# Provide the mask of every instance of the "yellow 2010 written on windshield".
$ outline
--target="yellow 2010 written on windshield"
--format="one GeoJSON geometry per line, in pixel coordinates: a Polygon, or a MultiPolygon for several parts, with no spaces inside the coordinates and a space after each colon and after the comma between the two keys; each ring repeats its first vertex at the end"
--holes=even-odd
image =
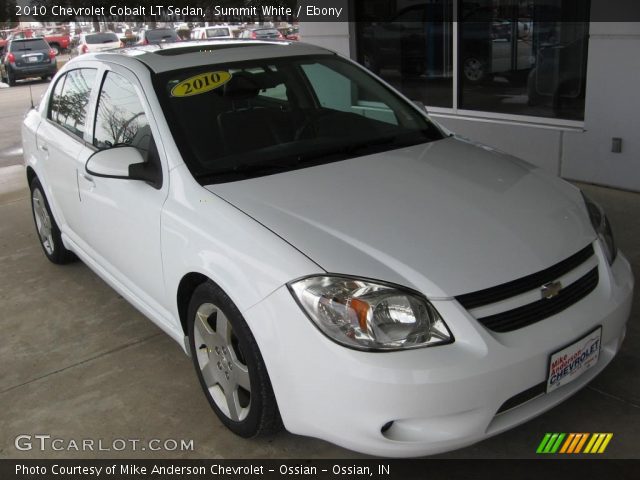
{"type": "Polygon", "coordinates": [[[231,79],[231,73],[224,71],[216,71],[202,73],[184,80],[180,82],[171,89],[171,97],[186,97],[201,94],[213,90],[222,86],[231,79]]]}

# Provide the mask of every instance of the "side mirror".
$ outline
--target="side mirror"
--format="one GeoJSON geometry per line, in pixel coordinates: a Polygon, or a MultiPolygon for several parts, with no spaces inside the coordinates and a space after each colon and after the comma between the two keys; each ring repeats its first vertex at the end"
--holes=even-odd
{"type": "Polygon", "coordinates": [[[120,179],[137,180],[144,181],[158,190],[162,185],[162,173],[158,165],[152,162],[146,162],[137,148],[129,146],[119,146],[97,151],[86,162],[85,169],[88,174],[98,177],[120,179]]]}
{"type": "Polygon", "coordinates": [[[128,146],[124,146],[100,150],[94,153],[88,160],[85,166],[86,172],[97,177],[127,179],[134,179],[131,174],[131,167],[137,164],[144,163],[144,159],[138,149],[128,146]]]}

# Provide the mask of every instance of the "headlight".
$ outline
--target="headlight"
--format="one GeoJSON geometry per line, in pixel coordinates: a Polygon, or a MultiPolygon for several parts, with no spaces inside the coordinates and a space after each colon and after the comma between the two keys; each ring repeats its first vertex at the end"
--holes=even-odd
{"type": "Polygon", "coordinates": [[[302,308],[318,328],[331,339],[340,344],[360,350],[400,350],[451,343],[453,338],[446,325],[432,304],[420,295],[401,288],[355,278],[332,276],[315,276],[302,279],[289,284],[290,289],[302,308]]]}
{"type": "Polygon", "coordinates": [[[582,193],[588,212],[592,224],[600,240],[610,265],[614,262],[617,254],[617,250],[609,221],[600,205],[591,200],[583,193],[582,193]]]}

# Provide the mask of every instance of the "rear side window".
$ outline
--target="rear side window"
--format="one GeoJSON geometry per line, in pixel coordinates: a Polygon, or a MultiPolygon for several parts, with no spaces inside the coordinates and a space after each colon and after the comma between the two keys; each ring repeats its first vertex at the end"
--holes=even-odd
{"type": "Polygon", "coordinates": [[[263,29],[259,30],[254,31],[258,37],[269,36],[269,37],[274,36],[278,36],[279,32],[275,29],[263,29]]]}
{"type": "Polygon", "coordinates": [[[108,72],[103,83],[98,103],[95,125],[93,144],[100,149],[110,148],[115,146],[130,145],[139,149],[144,159],[147,160],[152,140],[152,133],[141,102],[132,84],[124,77],[114,72],[108,72]]]}
{"type": "Polygon", "coordinates": [[[57,123],[59,123],[59,119],[62,106],[61,98],[63,85],[66,79],[66,75],[62,75],[57,81],[52,92],[49,110],[48,118],[57,123]]]}
{"type": "Polygon", "coordinates": [[[41,38],[31,39],[12,41],[10,51],[13,52],[22,51],[45,50],[49,50],[49,46],[45,40],[41,38]]]}
{"type": "Polygon", "coordinates": [[[206,30],[207,39],[208,38],[212,38],[228,36],[231,34],[227,28],[210,28],[206,30]]]}
{"type": "Polygon", "coordinates": [[[96,69],[85,69],[70,70],[64,77],[59,79],[54,89],[51,100],[49,118],[73,134],[81,138],[83,137],[87,117],[89,100],[91,92],[96,76],[96,69]]]}
{"type": "Polygon", "coordinates": [[[85,38],[87,44],[98,44],[115,42],[120,41],[115,33],[100,33],[98,34],[87,35],[85,38]]]}

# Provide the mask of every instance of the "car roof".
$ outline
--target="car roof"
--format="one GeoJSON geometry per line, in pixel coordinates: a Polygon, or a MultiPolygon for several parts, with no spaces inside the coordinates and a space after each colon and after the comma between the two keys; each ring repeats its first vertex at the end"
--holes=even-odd
{"type": "Polygon", "coordinates": [[[88,60],[92,57],[100,61],[109,61],[121,64],[125,66],[135,63],[142,63],[152,71],[158,73],[210,64],[240,61],[303,55],[335,55],[332,51],[312,45],[299,42],[243,40],[231,39],[227,40],[214,40],[168,43],[160,45],[154,45],[136,46],[112,52],[104,52],[81,56],[88,60]]]}

